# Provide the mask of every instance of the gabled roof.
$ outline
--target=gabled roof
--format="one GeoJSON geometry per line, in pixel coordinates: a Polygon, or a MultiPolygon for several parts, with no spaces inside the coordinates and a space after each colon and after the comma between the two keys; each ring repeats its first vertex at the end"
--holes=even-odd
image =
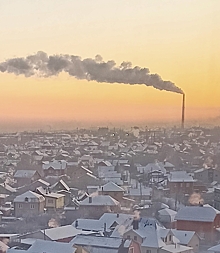
{"type": "Polygon", "coordinates": [[[54,252],[52,253],[58,253],[62,252],[69,253],[74,253],[76,250],[76,248],[74,248],[68,243],[56,242],[41,240],[36,240],[33,244],[27,251],[27,253],[39,253],[43,252],[48,253],[54,252]]]}
{"type": "Polygon", "coordinates": [[[124,192],[125,190],[121,187],[111,181],[107,183],[99,188],[98,191],[102,191],[113,192],[124,192]]]}
{"type": "Polygon", "coordinates": [[[217,214],[219,214],[220,212],[211,206],[207,205],[203,205],[205,206],[187,206],[180,209],[177,213],[175,217],[175,220],[191,221],[208,222],[213,222],[217,214]]]}
{"type": "Polygon", "coordinates": [[[38,171],[34,170],[17,170],[15,174],[14,173],[14,178],[30,178],[34,176],[34,174],[38,171]]]}
{"type": "Polygon", "coordinates": [[[44,229],[46,230],[41,230],[42,233],[46,233],[44,234],[53,241],[55,241],[61,239],[72,237],[82,233],[87,234],[92,234],[89,232],[83,231],[74,227],[75,226],[69,225],[65,225],[67,226],[62,226],[54,228],[44,229]]]}
{"type": "Polygon", "coordinates": [[[170,172],[170,174],[168,176],[168,181],[171,182],[194,182],[197,180],[194,180],[192,176],[185,171],[172,171],[174,172],[170,172]]]}
{"type": "Polygon", "coordinates": [[[72,224],[75,228],[77,226],[78,230],[79,229],[90,231],[104,231],[104,223],[98,220],[94,219],[79,219],[75,220],[72,224]]]}
{"type": "Polygon", "coordinates": [[[108,195],[97,195],[99,196],[95,196],[87,197],[87,198],[80,202],[80,206],[95,206],[93,205],[98,206],[115,206],[119,205],[119,202],[110,196],[108,195]],[[91,197],[91,204],[89,201],[91,197]]]}
{"type": "Polygon", "coordinates": [[[192,238],[196,233],[193,231],[185,231],[181,230],[171,229],[172,232],[175,237],[179,240],[180,244],[184,245],[188,245],[188,244],[192,238]]]}
{"type": "Polygon", "coordinates": [[[55,170],[64,170],[66,168],[67,162],[63,160],[61,161],[56,161],[56,160],[52,162],[44,162],[43,166],[43,170],[48,170],[46,169],[53,168],[55,170]]]}
{"type": "Polygon", "coordinates": [[[163,216],[174,216],[178,213],[177,212],[173,210],[168,208],[165,208],[160,210],[159,209],[158,213],[163,216]]]}
{"type": "Polygon", "coordinates": [[[66,191],[69,191],[70,190],[69,186],[65,183],[63,179],[60,179],[59,181],[52,186],[51,187],[51,188],[55,188],[58,184],[61,184],[66,191]]]}
{"type": "Polygon", "coordinates": [[[11,187],[11,186],[5,183],[4,183],[0,184],[0,186],[1,186],[7,190],[8,191],[12,193],[16,192],[16,189],[11,187]]]}
{"type": "Polygon", "coordinates": [[[119,238],[108,237],[98,236],[90,236],[78,235],[70,241],[71,246],[72,245],[89,246],[104,248],[117,249],[119,248],[123,241],[123,239],[119,238]]]}
{"type": "Polygon", "coordinates": [[[45,200],[45,198],[41,195],[31,191],[28,191],[18,196],[14,199],[14,202],[25,202],[26,197],[28,200],[28,202],[41,202],[45,200]]]}
{"type": "Polygon", "coordinates": [[[210,252],[217,252],[215,253],[220,252],[220,244],[219,244],[217,245],[216,245],[212,247],[211,247],[207,250],[210,252]]]}

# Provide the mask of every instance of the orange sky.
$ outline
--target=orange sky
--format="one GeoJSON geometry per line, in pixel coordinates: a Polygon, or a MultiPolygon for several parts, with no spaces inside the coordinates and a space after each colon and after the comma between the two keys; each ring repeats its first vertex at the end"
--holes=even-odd
{"type": "MultiPolygon", "coordinates": [[[[1,5],[0,22],[6,24],[1,30],[0,42],[1,46],[0,62],[11,57],[20,57],[35,53],[41,49],[49,54],[64,53],[79,55],[83,58],[92,57],[98,54],[102,55],[105,60],[115,60],[118,65],[123,61],[131,61],[134,66],[148,67],[152,73],[158,73],[165,80],[170,80],[186,92],[186,117],[187,121],[215,118],[220,115],[220,104],[219,100],[220,88],[219,84],[220,74],[220,18],[218,14],[220,10],[220,2],[207,0],[181,1],[150,1],[146,0],[134,1],[122,1],[110,0],[104,1],[96,0],[92,3],[84,0],[79,3],[74,3],[66,0],[53,2],[52,0],[35,2],[33,5],[23,0],[16,2],[10,0],[1,5]]],[[[77,80],[64,74],[49,79],[27,78],[10,74],[0,73],[0,83],[1,87],[0,100],[0,118],[2,122],[20,121],[42,121],[48,124],[54,121],[97,122],[105,124],[114,124],[121,121],[125,126],[127,122],[141,123],[156,122],[179,122],[181,115],[181,106],[182,98],[180,94],[157,90],[143,85],[137,85],[107,84],[77,80]]]]}

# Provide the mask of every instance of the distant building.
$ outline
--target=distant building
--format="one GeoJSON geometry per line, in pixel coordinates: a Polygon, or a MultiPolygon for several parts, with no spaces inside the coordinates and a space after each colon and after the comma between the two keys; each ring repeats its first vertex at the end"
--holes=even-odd
{"type": "Polygon", "coordinates": [[[119,212],[121,207],[119,202],[110,196],[106,195],[99,195],[97,196],[90,196],[85,199],[78,204],[80,204],[79,209],[82,215],[86,217],[95,218],[99,218],[103,213],[108,212],[119,212]]]}
{"type": "Polygon", "coordinates": [[[189,194],[193,193],[194,189],[194,183],[195,181],[191,175],[184,171],[172,171],[168,176],[167,182],[167,186],[169,189],[169,193],[172,194],[189,194]]]}
{"type": "Polygon", "coordinates": [[[17,182],[17,185],[18,187],[23,186],[29,184],[30,184],[35,181],[41,178],[41,176],[38,171],[34,170],[17,170],[15,174],[14,173],[14,178],[17,182]]]}

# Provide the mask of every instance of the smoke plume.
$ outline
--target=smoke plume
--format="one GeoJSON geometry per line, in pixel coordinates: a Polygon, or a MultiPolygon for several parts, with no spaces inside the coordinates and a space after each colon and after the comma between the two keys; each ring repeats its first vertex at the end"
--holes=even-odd
{"type": "Polygon", "coordinates": [[[57,75],[62,72],[65,72],[78,79],[82,79],[90,81],[96,81],[102,83],[110,83],[139,84],[143,84],[147,86],[151,86],[157,89],[169,91],[183,94],[183,91],[170,81],[163,81],[158,74],[151,74],[148,68],[143,68],[136,66],[134,68],[130,62],[123,62],[117,67],[115,61],[111,60],[105,62],[99,54],[93,59],[90,58],[82,59],[78,56],[62,54],[49,56],[44,52],[40,51],[33,55],[30,55],[25,58],[15,58],[9,59],[4,62],[0,63],[0,72],[13,73],[17,75],[23,75],[27,77],[33,76],[44,77],[46,78],[57,75]]]}
{"type": "Polygon", "coordinates": [[[197,205],[205,203],[204,202],[204,201],[200,194],[198,193],[193,193],[189,198],[188,202],[192,205],[197,205]]]}

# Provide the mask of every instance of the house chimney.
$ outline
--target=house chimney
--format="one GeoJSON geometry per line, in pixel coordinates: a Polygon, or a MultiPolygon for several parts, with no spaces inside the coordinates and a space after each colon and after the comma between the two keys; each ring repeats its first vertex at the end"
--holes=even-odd
{"type": "Polygon", "coordinates": [[[79,227],[78,226],[78,220],[76,220],[75,223],[75,228],[79,227]]]}
{"type": "Polygon", "coordinates": [[[184,129],[185,115],[185,94],[183,94],[182,107],[182,121],[181,128],[184,129]]]}
{"type": "Polygon", "coordinates": [[[90,195],[89,199],[89,203],[92,203],[92,197],[90,195]]]}
{"type": "Polygon", "coordinates": [[[116,217],[119,218],[119,213],[117,213],[116,217]]]}
{"type": "Polygon", "coordinates": [[[139,220],[138,219],[134,219],[132,223],[133,227],[134,230],[138,230],[139,226],[139,220]]]}
{"type": "Polygon", "coordinates": [[[107,224],[105,222],[104,224],[104,232],[106,232],[107,228],[107,224]]]}

